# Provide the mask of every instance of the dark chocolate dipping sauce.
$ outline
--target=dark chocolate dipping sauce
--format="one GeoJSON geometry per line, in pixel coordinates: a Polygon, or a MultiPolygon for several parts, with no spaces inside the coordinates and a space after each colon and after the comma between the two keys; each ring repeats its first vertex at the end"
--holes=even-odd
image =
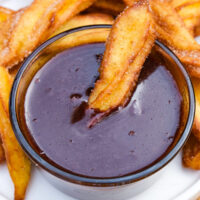
{"type": "Polygon", "coordinates": [[[120,176],[140,170],[150,165],[157,160],[162,157],[172,143],[179,125],[180,118],[181,98],[178,88],[171,74],[166,68],[162,59],[151,56],[147,59],[140,77],[139,83],[128,105],[124,108],[116,111],[92,128],[87,128],[87,124],[90,119],[91,112],[86,110],[88,97],[98,77],[98,68],[105,48],[103,43],[94,43],[75,47],[58,54],[47,63],[37,72],[29,86],[27,92],[25,99],[25,120],[30,134],[35,144],[40,150],[41,156],[43,156],[52,162],[65,169],[81,175],[93,177],[113,177],[120,176]]]}

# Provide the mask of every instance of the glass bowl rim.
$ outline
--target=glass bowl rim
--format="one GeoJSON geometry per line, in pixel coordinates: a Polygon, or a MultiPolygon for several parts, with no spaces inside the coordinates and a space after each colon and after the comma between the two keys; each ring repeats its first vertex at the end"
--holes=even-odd
{"type": "Polygon", "coordinates": [[[58,168],[49,163],[37,154],[33,149],[26,139],[21,131],[18,123],[15,105],[16,103],[16,96],[18,87],[22,76],[24,72],[33,59],[44,49],[49,45],[57,40],[73,33],[85,30],[94,29],[108,29],[112,27],[111,25],[100,24],[102,25],[94,25],[84,26],[65,31],[53,37],[46,41],[33,51],[26,59],[19,70],[14,80],[11,92],[9,106],[11,123],[16,137],[21,146],[28,156],[37,164],[52,174],[56,175],[56,176],[68,181],[84,185],[97,186],[109,186],[125,184],[137,181],[144,178],[149,176],[156,172],[165,166],[168,162],[172,160],[180,150],[188,138],[191,130],[194,118],[195,110],[195,103],[194,92],[192,84],[189,76],[179,59],[176,56],[170,49],[156,39],[155,43],[156,45],[161,48],[164,52],[170,56],[180,69],[186,81],[189,93],[189,112],[187,122],[184,130],[180,138],[175,145],[166,156],[151,166],[141,171],[119,177],[109,178],[103,178],[87,177],[71,173],[58,168]]]}

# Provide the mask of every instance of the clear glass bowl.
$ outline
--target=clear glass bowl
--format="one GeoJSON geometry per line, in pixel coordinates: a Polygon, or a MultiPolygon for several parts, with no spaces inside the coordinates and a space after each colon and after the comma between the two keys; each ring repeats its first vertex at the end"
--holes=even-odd
{"type": "Polygon", "coordinates": [[[110,31],[111,25],[92,25],[74,29],[61,33],[46,41],[40,46],[25,60],[16,76],[13,86],[10,99],[10,116],[14,132],[19,142],[24,150],[32,161],[51,174],[56,177],[63,180],[81,185],[96,187],[107,187],[118,186],[130,183],[137,182],[148,177],[156,172],[166,165],[180,150],[186,141],[190,133],[193,122],[195,110],[195,102],[193,88],[188,74],[183,66],[176,56],[168,48],[158,41],[155,42],[155,47],[158,53],[164,55],[172,65],[169,65],[168,69],[173,76],[178,86],[183,99],[182,108],[181,125],[179,129],[178,134],[173,144],[161,159],[149,167],[148,167],[141,171],[120,177],[110,178],[95,178],[87,177],[68,172],[57,167],[42,158],[33,147],[27,137],[28,133],[24,132],[21,128],[22,121],[19,116],[22,109],[27,88],[35,73],[50,59],[56,54],[68,48],[78,45],[88,43],[88,41],[93,42],[105,42],[106,39],[110,31]]]}

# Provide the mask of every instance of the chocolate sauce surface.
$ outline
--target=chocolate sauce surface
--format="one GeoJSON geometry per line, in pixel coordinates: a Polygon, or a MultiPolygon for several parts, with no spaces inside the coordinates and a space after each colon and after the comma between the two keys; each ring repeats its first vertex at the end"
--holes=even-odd
{"type": "Polygon", "coordinates": [[[181,97],[176,84],[170,72],[166,69],[165,64],[161,58],[153,56],[149,57],[144,65],[138,84],[128,105],[124,109],[120,108],[90,129],[87,125],[91,118],[92,112],[87,109],[87,103],[88,97],[99,75],[98,70],[102,57],[105,48],[104,43],[95,43],[75,47],[58,54],[49,61],[36,73],[27,90],[24,107],[24,117],[30,134],[41,155],[57,165],[74,173],[92,177],[116,177],[135,172],[148,166],[163,156],[173,141],[179,126],[181,111],[181,97]]]}

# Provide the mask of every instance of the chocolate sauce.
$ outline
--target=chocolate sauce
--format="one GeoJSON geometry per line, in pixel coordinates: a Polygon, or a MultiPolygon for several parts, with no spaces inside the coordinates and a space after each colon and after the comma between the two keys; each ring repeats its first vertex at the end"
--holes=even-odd
{"type": "Polygon", "coordinates": [[[180,122],[181,97],[176,84],[170,72],[166,69],[164,60],[160,57],[151,56],[147,59],[140,77],[138,85],[128,105],[124,109],[120,108],[89,129],[87,125],[94,113],[88,109],[87,104],[88,97],[99,75],[98,70],[101,58],[105,48],[103,43],[94,43],[75,47],[58,54],[42,67],[35,75],[27,90],[25,101],[25,119],[30,135],[34,142],[35,149],[40,149],[44,158],[49,160],[59,166],[74,173],[92,177],[113,177],[120,176],[140,170],[150,165],[163,156],[173,142],[180,122]]]}

